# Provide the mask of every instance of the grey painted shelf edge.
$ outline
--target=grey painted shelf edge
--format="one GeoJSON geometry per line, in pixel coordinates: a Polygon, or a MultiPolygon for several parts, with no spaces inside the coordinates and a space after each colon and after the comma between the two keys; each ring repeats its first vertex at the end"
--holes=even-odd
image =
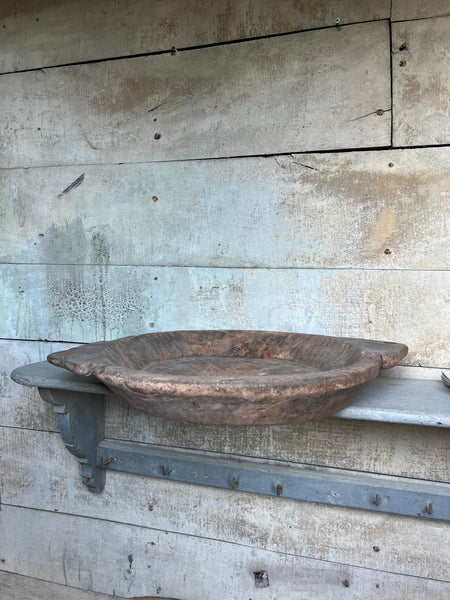
{"type": "MultiPolygon", "coordinates": [[[[384,377],[379,377],[369,384],[352,404],[334,415],[337,418],[371,421],[450,428],[450,390],[441,381],[384,377]]],[[[46,360],[17,368],[10,374],[14,381],[22,385],[57,390],[64,390],[91,394],[110,395],[110,391],[94,377],[82,377],[50,364],[46,360]]]]}
{"type": "Polygon", "coordinates": [[[177,448],[106,439],[99,444],[97,452],[97,464],[103,465],[104,469],[229,490],[271,496],[300,501],[320,503],[379,512],[447,521],[450,521],[450,485],[445,483],[374,474],[343,469],[313,466],[269,459],[264,459],[177,448]]]}

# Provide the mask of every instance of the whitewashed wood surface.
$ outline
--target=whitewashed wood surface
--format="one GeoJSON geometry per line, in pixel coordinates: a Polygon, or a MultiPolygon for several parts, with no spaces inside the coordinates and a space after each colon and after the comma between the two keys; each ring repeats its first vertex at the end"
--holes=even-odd
{"type": "Polygon", "coordinates": [[[65,448],[58,434],[2,427],[0,443],[3,463],[2,492],[2,506],[20,506],[42,511],[51,511],[161,530],[209,539],[215,539],[276,552],[410,575],[448,580],[448,556],[441,551],[450,541],[450,525],[443,522],[373,512],[234,492],[112,472],[107,473],[105,490],[99,495],[90,493],[82,483],[77,461],[65,448]],[[419,539],[420,544],[410,542],[419,539]]]}
{"type": "MultiPolygon", "coordinates": [[[[58,584],[49,583],[38,579],[15,574],[4,571],[0,571],[0,597],[3,600],[111,600],[115,597],[108,595],[100,594],[58,584]]],[[[116,595],[116,600],[121,600],[116,595]]],[[[159,599],[164,600],[164,598],[159,599]]]]}
{"type": "Polygon", "coordinates": [[[48,265],[0,265],[4,288],[0,303],[0,337],[15,339],[44,339],[79,342],[89,342],[161,330],[192,329],[243,329],[285,331],[376,339],[406,343],[410,351],[402,364],[445,367],[449,360],[448,338],[450,322],[448,301],[450,273],[443,271],[326,270],[306,269],[215,269],[179,267],[120,267],[101,264],[96,266],[48,265]]]}
{"type": "Polygon", "coordinates": [[[20,2],[20,8],[15,0],[2,0],[0,8],[0,24],[2,36],[2,52],[0,56],[0,72],[12,71],[143,53],[169,50],[173,47],[181,48],[315,28],[334,26],[338,17],[343,24],[389,18],[390,7],[388,0],[373,3],[368,0],[279,0],[275,3],[268,0],[212,0],[206,3],[200,0],[167,0],[163,1],[123,0],[119,3],[108,0],[67,0],[55,3],[51,0],[27,0],[20,2]]]}
{"type": "Polygon", "coordinates": [[[414,146],[432,144],[450,144],[450,104],[449,99],[450,77],[450,3],[448,7],[447,16],[392,24],[393,66],[393,146],[414,146]],[[399,50],[405,43],[407,48],[399,50]]]}
{"type": "Polygon", "coordinates": [[[449,460],[450,444],[448,431],[422,427],[352,420],[328,419],[296,425],[260,428],[198,426],[156,419],[144,419],[117,400],[109,402],[106,417],[106,435],[111,438],[137,441],[231,453],[247,456],[258,456],[318,465],[442,481],[450,481],[450,467],[449,460]]]}
{"type": "Polygon", "coordinates": [[[450,16],[450,5],[448,0],[392,0],[392,8],[391,17],[393,21],[397,21],[429,18],[433,17],[446,16],[450,16]]]}
{"type": "Polygon", "coordinates": [[[5,559],[5,567],[53,582],[129,597],[137,597],[157,595],[184,600],[210,600],[212,591],[216,600],[240,600],[254,596],[261,591],[266,599],[298,600],[300,592],[305,600],[330,599],[336,600],[352,597],[370,600],[384,594],[395,600],[447,599],[450,586],[447,582],[405,576],[330,562],[299,557],[288,553],[282,554],[249,547],[244,544],[236,544],[99,520],[5,506],[0,515],[4,535],[0,542],[0,550],[5,559]],[[268,572],[269,588],[256,590],[254,572],[268,572]]]}
{"type": "MultiPolygon", "coordinates": [[[[409,377],[426,367],[449,367],[448,193],[449,148],[300,155],[301,151],[388,147],[391,133],[389,28],[387,21],[335,27],[336,17],[344,24],[389,17],[389,2],[263,0],[218,2],[168,0],[152,2],[25,1],[18,12],[16,2],[7,0],[0,5],[1,72],[32,68],[38,71],[1,76],[0,165],[0,180],[0,261],[24,264],[1,265],[0,340],[0,435],[1,455],[0,568],[71,586],[123,596],[186,600],[245,600],[368,599],[448,599],[448,524],[236,493],[110,472],[102,495],[90,495],[81,484],[77,462],[62,445],[52,410],[34,391],[10,382],[10,370],[72,344],[34,340],[90,341],[164,329],[207,327],[269,328],[388,339],[407,343],[411,350],[402,372],[409,377]],[[328,29],[170,54],[171,47],[186,48],[320,27],[328,29]],[[60,68],[46,66],[163,50],[163,55],[60,68]],[[159,161],[281,153],[293,155],[213,161],[149,164],[159,161]],[[255,589],[253,571],[268,570],[270,588],[255,589]]],[[[107,434],[114,437],[440,481],[449,480],[449,440],[445,430],[332,419],[296,426],[264,428],[203,427],[143,418],[113,399],[107,409],[107,434]]],[[[394,145],[448,144],[448,6],[440,0],[392,1],[393,20],[427,19],[393,24],[394,145]]],[[[59,596],[42,582],[33,589],[36,596],[79,599],[67,586],[59,596]]],[[[26,600],[30,586],[24,585],[20,600],[26,600]]]]}
{"type": "Polygon", "coordinates": [[[425,269],[448,269],[450,264],[450,148],[320,154],[314,154],[222,160],[4,170],[0,172],[0,197],[1,211],[0,262],[21,263],[250,267],[425,269]],[[79,184],[63,193],[73,183],[79,184]]]}
{"type": "Polygon", "coordinates": [[[4,340],[0,339],[0,425],[8,425],[22,428],[46,430],[57,430],[57,417],[52,407],[41,399],[36,388],[21,386],[17,385],[10,377],[10,373],[16,368],[28,364],[45,360],[49,353],[70,348],[72,344],[62,344],[47,342],[35,342],[4,340]]]}
{"type": "Polygon", "coordinates": [[[385,146],[390,144],[390,112],[377,115],[378,110],[390,111],[390,58],[388,21],[379,21],[188,51],[106,62],[2,75],[2,119],[0,123],[0,168],[116,162],[134,162],[266,154],[303,151],[385,146]]]}

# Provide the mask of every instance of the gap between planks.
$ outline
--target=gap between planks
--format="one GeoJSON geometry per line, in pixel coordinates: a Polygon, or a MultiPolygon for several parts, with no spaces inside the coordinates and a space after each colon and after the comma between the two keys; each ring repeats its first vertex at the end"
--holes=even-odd
{"type": "MultiPolygon", "coordinates": [[[[228,458],[263,460],[287,466],[292,465],[303,467],[322,468],[325,466],[319,463],[301,462],[276,458],[264,457],[252,454],[239,454],[231,452],[206,449],[199,450],[205,452],[213,458],[215,454],[220,459],[226,460],[228,458]]],[[[401,475],[394,475],[380,471],[370,471],[359,469],[352,469],[347,467],[329,466],[326,469],[341,472],[346,472],[350,474],[377,475],[401,479],[440,484],[446,483],[445,481],[420,477],[401,475]]],[[[169,444],[149,442],[145,442],[129,439],[124,437],[120,438],[108,436],[102,441],[109,442],[120,442],[129,441],[137,446],[146,447],[156,446],[164,448],[168,448],[177,451],[183,451],[192,452],[199,451],[198,447],[190,446],[176,446],[169,444]]],[[[28,427],[23,427],[12,425],[0,425],[0,432],[3,430],[12,430],[29,431],[57,436],[60,437],[60,429],[43,429],[28,427]]],[[[21,507],[18,505],[3,503],[0,501],[0,505],[7,505],[21,507]]],[[[34,510],[41,510],[31,507],[25,507],[34,510]]],[[[103,519],[109,522],[110,519],[103,519]]],[[[82,517],[85,515],[76,515],[82,517]]],[[[353,509],[356,510],[364,510],[362,509],[353,509]]]]}
{"type": "MultiPolygon", "coordinates": [[[[201,536],[189,533],[181,533],[175,530],[167,529],[160,529],[143,525],[130,524],[126,522],[85,515],[80,515],[73,513],[67,513],[62,511],[46,510],[31,507],[2,503],[0,507],[5,507],[55,515],[56,519],[60,516],[76,517],[78,519],[83,519],[121,525],[147,531],[152,531],[177,535],[192,539],[196,539],[224,543],[233,546],[246,548],[252,550],[259,549],[264,551],[273,555],[297,558],[301,558],[315,561],[319,563],[325,563],[338,566],[344,566],[354,568],[359,568],[378,573],[383,573],[405,577],[405,574],[394,570],[392,571],[365,566],[361,567],[350,563],[334,561],[333,560],[313,557],[280,550],[272,550],[220,538],[216,538],[208,536],[201,536]]],[[[420,580],[433,581],[440,583],[449,583],[450,580],[432,578],[424,576],[412,575],[406,575],[409,577],[420,580]]]]}
{"type": "MultiPolygon", "coordinates": [[[[365,272],[402,272],[447,273],[450,269],[428,269],[368,267],[362,268],[336,267],[330,267],[322,268],[310,266],[299,267],[285,266],[270,267],[266,266],[234,266],[232,267],[224,265],[217,266],[213,265],[208,266],[192,264],[145,264],[103,263],[50,263],[8,262],[0,262],[0,268],[2,265],[9,266],[50,267],[90,267],[139,268],[177,269],[218,270],[225,270],[268,271],[303,271],[307,270],[326,271],[365,272]]],[[[57,341],[55,340],[23,340],[26,341],[57,341]]],[[[1,339],[7,339],[16,340],[16,338],[0,338],[1,339]]]]}
{"type": "Polygon", "coordinates": [[[179,53],[205,49],[236,44],[240,44],[260,40],[284,37],[297,34],[330,29],[340,28],[356,25],[386,21],[390,22],[390,19],[372,19],[342,24],[335,24],[331,25],[291,31],[237,39],[218,42],[213,42],[201,45],[196,45],[177,48],[173,47],[166,50],[153,51],[133,54],[81,61],[57,64],[13,71],[0,72],[0,76],[5,75],[42,71],[45,75],[45,70],[76,66],[109,62],[114,62],[123,60],[168,54],[179,53]]]}
{"type": "Polygon", "coordinates": [[[392,19],[388,20],[392,23],[402,23],[416,21],[431,20],[429,19],[445,18],[450,17],[450,11],[446,14],[440,14],[431,16],[423,17],[418,17],[406,19],[397,19],[399,20],[392,19]]]}
{"type": "MultiPolygon", "coordinates": [[[[219,161],[253,158],[272,158],[295,155],[299,156],[313,154],[332,154],[345,153],[370,152],[381,152],[397,150],[410,150],[436,148],[449,148],[450,144],[445,143],[443,144],[429,144],[402,146],[396,146],[390,145],[384,146],[364,147],[312,150],[308,150],[284,152],[273,154],[250,154],[210,157],[155,160],[118,162],[90,163],[83,162],[79,163],[43,165],[4,167],[0,167],[0,171],[24,170],[37,169],[50,169],[72,167],[89,167],[127,165],[140,165],[164,163],[219,161]]],[[[393,111],[389,109],[392,115],[393,111]]]]}

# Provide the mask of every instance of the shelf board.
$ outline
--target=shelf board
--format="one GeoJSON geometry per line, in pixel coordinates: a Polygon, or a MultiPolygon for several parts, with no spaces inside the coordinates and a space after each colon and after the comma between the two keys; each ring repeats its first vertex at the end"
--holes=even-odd
{"type": "MultiPolygon", "coordinates": [[[[450,390],[441,381],[399,378],[395,377],[379,377],[366,387],[352,404],[334,415],[337,418],[440,427],[450,427],[450,390]]],[[[12,374],[13,380],[22,385],[43,388],[104,395],[111,395],[110,391],[94,377],[82,377],[43,361],[15,369],[12,374]]]]}

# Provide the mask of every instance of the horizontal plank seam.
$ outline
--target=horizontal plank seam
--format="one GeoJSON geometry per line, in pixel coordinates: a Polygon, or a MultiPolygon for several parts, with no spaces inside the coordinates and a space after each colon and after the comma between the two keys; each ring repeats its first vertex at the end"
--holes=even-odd
{"type": "MultiPolygon", "coordinates": [[[[146,442],[138,441],[123,437],[119,438],[108,436],[104,438],[104,442],[129,442],[141,447],[147,447],[155,446],[178,451],[185,451],[204,452],[212,458],[216,455],[224,460],[236,458],[237,459],[254,459],[263,461],[267,460],[271,463],[276,463],[282,465],[294,465],[297,467],[304,467],[323,468],[340,472],[343,471],[349,474],[373,475],[377,476],[429,483],[443,484],[445,485],[450,484],[450,482],[446,481],[413,477],[402,475],[396,475],[375,471],[370,471],[336,466],[324,465],[316,463],[300,462],[284,459],[254,455],[247,455],[215,450],[205,449],[189,446],[175,446],[170,444],[146,442]]],[[[39,433],[46,433],[59,436],[59,430],[51,429],[41,429],[0,424],[0,430],[16,430],[31,431],[39,433]]]]}
{"type": "Polygon", "coordinates": [[[450,17],[450,11],[449,13],[442,15],[436,15],[424,17],[419,17],[407,19],[397,19],[399,20],[392,19],[392,23],[401,23],[406,22],[404,23],[415,21],[420,21],[434,19],[442,18],[446,18],[450,17]]]}
{"type": "Polygon", "coordinates": [[[443,583],[450,583],[450,580],[433,578],[398,572],[399,571],[390,571],[348,563],[342,563],[326,559],[313,557],[280,550],[272,550],[265,548],[219,538],[215,538],[176,531],[169,529],[160,529],[153,527],[97,517],[68,513],[62,511],[46,510],[30,507],[4,503],[3,507],[14,508],[21,510],[28,510],[55,515],[57,519],[59,515],[104,522],[117,524],[147,530],[164,533],[169,533],[187,537],[188,538],[204,540],[229,544],[235,546],[247,548],[252,550],[257,549],[273,554],[296,558],[303,558],[334,565],[338,565],[381,573],[410,577],[443,583]]]}
{"type": "MultiPolygon", "coordinates": [[[[31,580],[48,584],[51,586],[56,586],[82,593],[84,592],[92,594],[97,594],[101,600],[105,599],[106,600],[128,600],[121,596],[112,596],[107,593],[101,592],[96,592],[92,590],[85,589],[67,585],[63,583],[56,583],[53,581],[43,579],[39,577],[32,576],[3,568],[0,570],[0,574],[4,573],[12,575],[17,575],[18,577],[22,577],[28,580],[31,580]]],[[[42,600],[36,598],[34,600],[42,600]]],[[[162,597],[161,600],[165,600],[162,597]]]]}
{"type": "Polygon", "coordinates": [[[0,266],[58,267],[99,267],[106,268],[110,267],[119,268],[126,268],[173,269],[220,270],[241,271],[239,270],[252,271],[321,271],[319,272],[329,271],[358,273],[369,272],[385,272],[389,271],[393,272],[442,273],[449,273],[450,265],[448,269],[425,269],[381,267],[320,267],[304,266],[300,267],[290,266],[246,266],[232,265],[234,266],[223,265],[171,264],[141,264],[97,263],[40,263],[18,262],[0,262],[0,266]]]}
{"type": "MultiPolygon", "coordinates": [[[[223,41],[219,42],[212,42],[207,44],[190,46],[175,48],[176,52],[182,52],[199,50],[223,46],[246,43],[260,40],[284,37],[294,35],[316,31],[346,27],[369,23],[376,23],[390,20],[386,18],[382,19],[372,19],[342,24],[336,24],[318,27],[264,35],[223,41]]],[[[54,69],[67,67],[118,61],[151,56],[155,56],[174,53],[174,47],[169,49],[117,56],[66,63],[43,66],[13,71],[0,72],[0,75],[7,75],[41,71],[47,69],[54,69]]]]}
{"type": "Polygon", "coordinates": [[[399,146],[386,145],[380,146],[347,148],[304,150],[296,152],[292,151],[275,154],[271,153],[235,155],[225,156],[172,159],[119,162],[73,163],[50,165],[28,165],[4,167],[0,167],[0,171],[24,170],[37,169],[74,168],[110,166],[135,165],[148,165],[172,163],[195,162],[244,159],[259,158],[271,158],[296,155],[300,156],[314,154],[337,154],[363,152],[381,152],[397,150],[410,150],[436,148],[446,148],[450,147],[449,143],[441,144],[430,144],[399,146]]]}
{"type": "Polygon", "coordinates": [[[59,429],[46,429],[29,427],[14,425],[0,424],[0,430],[4,429],[5,430],[15,430],[30,431],[40,433],[47,433],[55,435],[60,435],[59,429]]]}
{"type": "Polygon", "coordinates": [[[318,463],[299,462],[287,459],[283,459],[254,455],[246,455],[222,451],[200,449],[195,447],[189,446],[182,447],[159,443],[155,444],[151,442],[141,442],[124,438],[116,438],[107,436],[104,441],[107,442],[130,442],[139,445],[149,447],[153,445],[160,447],[181,451],[185,450],[190,451],[204,452],[212,455],[217,454],[219,458],[224,458],[224,460],[236,458],[239,459],[254,459],[263,461],[267,460],[270,463],[276,463],[282,466],[287,466],[292,465],[296,467],[308,467],[321,468],[354,474],[371,475],[417,481],[421,482],[443,484],[450,484],[450,481],[442,481],[399,475],[395,475],[374,471],[369,471],[357,469],[351,469],[344,467],[316,464],[318,463]]]}
{"type": "MultiPolygon", "coordinates": [[[[39,338],[40,339],[22,338],[18,338],[0,337],[0,341],[22,342],[45,343],[50,343],[54,344],[63,343],[65,344],[78,343],[67,340],[51,340],[39,338]]],[[[79,342],[82,343],[86,343],[84,342],[79,342]]]]}
{"type": "MultiPolygon", "coordinates": [[[[234,160],[238,159],[257,158],[272,158],[284,156],[316,154],[330,154],[373,151],[392,150],[391,146],[383,145],[385,146],[361,147],[342,149],[334,149],[302,151],[297,152],[293,151],[275,154],[271,153],[237,155],[210,157],[204,157],[154,160],[123,162],[87,163],[72,163],[53,165],[28,165],[9,167],[4,167],[0,166],[0,171],[21,170],[53,168],[60,168],[75,167],[80,168],[94,166],[92,167],[106,166],[110,165],[114,166],[148,164],[197,162],[204,161],[234,160]]],[[[426,147],[436,147],[434,146],[423,146],[426,147]]],[[[439,144],[436,146],[443,146],[439,144]]]]}

